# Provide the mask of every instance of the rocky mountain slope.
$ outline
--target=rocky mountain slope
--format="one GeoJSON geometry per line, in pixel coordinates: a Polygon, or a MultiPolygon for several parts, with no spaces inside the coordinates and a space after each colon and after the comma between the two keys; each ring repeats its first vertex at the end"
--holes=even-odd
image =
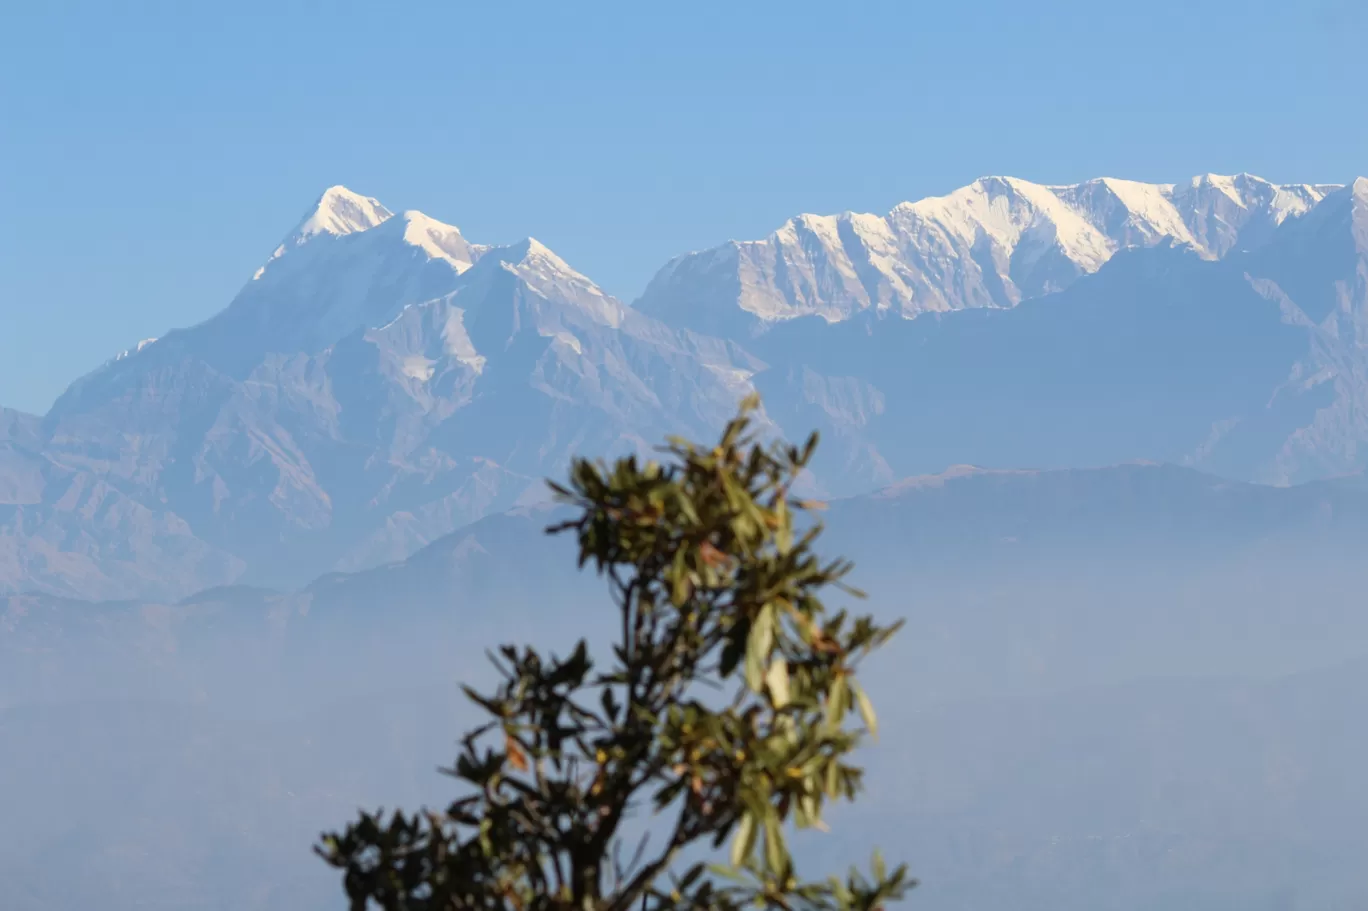
{"type": "Polygon", "coordinates": [[[89,596],[171,595],[233,580],[246,564],[253,579],[296,581],[329,568],[359,567],[399,558],[450,529],[544,491],[543,477],[559,472],[574,451],[612,453],[652,446],[668,432],[708,433],[729,415],[759,364],[733,344],[671,329],[617,302],[535,240],[495,249],[467,244],[457,230],[414,212],[393,216],[375,201],[333,187],[224,312],[205,323],[141,345],[74,384],[29,435],[48,482],[42,493],[15,505],[14,535],[23,539],[36,521],[51,520],[71,539],[98,534],[101,518],[72,499],[94,491],[148,511],[138,527],[164,550],[223,557],[211,570],[171,572],[160,587],[121,582],[134,570],[110,553],[99,576],[83,581],[40,561],[12,562],[0,577],[12,589],[30,587],[89,596]]]}
{"type": "Polygon", "coordinates": [[[815,426],[827,437],[811,483],[821,494],[845,496],[961,462],[1002,468],[1100,465],[1139,458],[1187,464],[1233,477],[1285,484],[1365,468],[1368,286],[1368,179],[1341,187],[1270,184],[1257,178],[1206,176],[1172,187],[1106,179],[1056,188],[1005,178],[985,179],[946,197],[901,205],[888,216],[798,217],[766,241],[731,244],[669,263],[634,306],[623,305],[535,240],[498,248],[471,243],[453,226],[335,187],[324,193],[223,312],[202,324],[141,343],[74,384],[42,418],[7,413],[0,421],[0,591],[41,591],[77,597],[175,597],[230,581],[294,585],[327,570],[358,569],[405,557],[464,523],[544,496],[543,477],[560,474],[572,454],[646,451],[670,433],[709,437],[748,391],[763,393],[770,430],[798,438],[815,426]]]}

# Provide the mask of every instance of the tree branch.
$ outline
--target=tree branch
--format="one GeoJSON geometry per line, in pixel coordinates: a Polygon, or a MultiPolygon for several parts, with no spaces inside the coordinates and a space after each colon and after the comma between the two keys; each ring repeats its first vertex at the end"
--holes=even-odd
{"type": "Polygon", "coordinates": [[[619,893],[605,911],[627,911],[636,900],[668,867],[677,857],[681,849],[693,839],[688,824],[690,813],[687,804],[681,809],[670,841],[657,858],[640,870],[619,893]]]}

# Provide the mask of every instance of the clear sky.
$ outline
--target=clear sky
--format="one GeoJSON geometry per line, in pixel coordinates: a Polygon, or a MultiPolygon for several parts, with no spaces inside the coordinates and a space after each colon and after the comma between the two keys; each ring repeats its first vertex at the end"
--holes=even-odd
{"type": "Polygon", "coordinates": [[[224,306],[317,195],[334,182],[455,224],[473,241],[499,243],[533,234],[611,292],[630,301],[669,256],[736,237],[760,237],[797,212],[885,211],[900,201],[945,192],[988,173],[1061,183],[1103,175],[1172,182],[1199,173],[1248,171],[1282,181],[1343,182],[1368,171],[1368,5],[1364,0],[1234,0],[895,2],[444,2],[235,2],[5,0],[0,34],[0,404],[41,412],[69,381],[135,341],[199,321],[224,306]]]}

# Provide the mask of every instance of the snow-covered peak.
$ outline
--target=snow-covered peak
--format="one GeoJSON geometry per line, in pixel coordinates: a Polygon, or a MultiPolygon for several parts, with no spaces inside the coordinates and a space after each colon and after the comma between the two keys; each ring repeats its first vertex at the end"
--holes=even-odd
{"type": "Polygon", "coordinates": [[[361,196],[343,187],[329,188],[223,313],[197,328],[208,336],[232,331],[251,341],[241,347],[254,357],[262,351],[320,351],[351,333],[388,323],[408,304],[434,299],[452,291],[457,281],[487,249],[468,243],[457,228],[412,209],[396,215],[373,198],[361,196]]]}
{"type": "MultiPolygon", "coordinates": [[[[296,226],[269,257],[268,264],[319,235],[343,236],[369,230],[393,218],[393,213],[374,198],[362,196],[339,184],[326,189],[316,202],[304,215],[296,226]]],[[[264,265],[253,278],[260,278],[265,269],[264,265]]]]}
{"type": "Polygon", "coordinates": [[[544,287],[555,283],[563,292],[573,289],[573,297],[594,301],[595,309],[610,303],[607,309],[615,314],[623,307],[619,302],[605,294],[592,280],[572,267],[557,254],[532,236],[519,243],[507,248],[509,256],[506,262],[516,262],[518,272],[534,286],[544,287]]]}
{"type": "MultiPolygon", "coordinates": [[[[1234,203],[1242,207],[1246,207],[1246,199],[1237,184],[1237,177],[1209,173],[1193,177],[1188,183],[1184,191],[1188,193],[1208,190],[1221,193],[1234,203]]],[[[1238,178],[1248,182],[1252,175],[1242,174],[1238,178]]],[[[1256,181],[1261,181],[1260,177],[1252,179],[1256,181]]]]}
{"type": "Polygon", "coordinates": [[[375,199],[358,194],[338,184],[325,190],[317,202],[301,221],[292,234],[292,239],[301,242],[317,234],[325,233],[339,236],[364,231],[377,226],[392,217],[393,213],[375,199]]]}
{"type": "Polygon", "coordinates": [[[289,236],[272,255],[274,259],[320,235],[343,237],[370,231],[383,225],[385,229],[380,233],[390,238],[396,237],[409,246],[418,248],[430,258],[445,261],[459,272],[469,268],[482,250],[469,244],[455,226],[442,222],[416,210],[407,210],[396,216],[376,199],[355,193],[342,186],[335,186],[326,190],[289,236]]]}
{"type": "Polygon", "coordinates": [[[567,279],[593,286],[588,278],[571,267],[552,250],[532,236],[513,244],[487,248],[485,252],[492,260],[521,273],[537,275],[547,279],[567,279]]]}
{"type": "Polygon", "coordinates": [[[1106,177],[1065,185],[1046,185],[1008,176],[986,176],[947,194],[899,204],[886,216],[846,213],[838,216],[800,215],[762,241],[737,241],[672,260],[649,285],[637,306],[678,326],[717,332],[760,332],[776,322],[810,315],[837,322],[863,312],[892,313],[911,318],[923,313],[981,307],[1011,307],[1028,298],[1057,291],[1101,267],[1120,249],[1168,244],[1187,245],[1209,260],[1266,243],[1281,222],[1314,209],[1332,188],[1309,185],[1276,185],[1251,175],[1202,175],[1178,184],[1150,183],[1106,177]]]}
{"type": "Polygon", "coordinates": [[[390,222],[386,230],[392,226],[400,235],[403,242],[424,252],[429,258],[448,262],[458,273],[468,269],[479,256],[483,249],[469,244],[456,227],[439,221],[415,210],[407,210],[390,222]]]}
{"type": "Polygon", "coordinates": [[[523,250],[526,257],[542,259],[555,264],[560,268],[571,271],[570,267],[556,254],[537,239],[529,236],[513,247],[523,250]]]}
{"type": "Polygon", "coordinates": [[[1360,177],[1347,184],[1334,188],[1326,188],[1323,204],[1318,205],[1304,218],[1298,220],[1298,224],[1289,227],[1300,236],[1302,245],[1316,248],[1327,254],[1344,236],[1340,232],[1348,230],[1350,241],[1361,255],[1368,254],[1368,178],[1360,177]]]}
{"type": "Polygon", "coordinates": [[[1173,200],[1173,185],[1144,183],[1108,177],[1103,177],[1064,187],[1052,188],[1056,194],[1110,239],[1113,249],[1124,247],[1151,246],[1167,238],[1202,249],[1202,245],[1194,238],[1173,200]]]}
{"type": "Polygon", "coordinates": [[[1232,251],[1253,249],[1268,241],[1276,228],[1288,219],[1304,215],[1321,202],[1332,188],[1301,184],[1278,185],[1252,174],[1241,173],[1234,175],[1203,174],[1173,189],[1172,200],[1192,233],[1195,241],[1210,256],[1221,257],[1232,251]]]}
{"type": "Polygon", "coordinates": [[[1013,250],[1027,235],[1034,235],[1057,245],[1073,260],[1090,271],[1101,265],[1111,254],[1113,245],[1089,220],[1071,206],[1052,188],[1013,177],[992,176],[983,178],[950,194],[901,204],[890,213],[889,220],[894,222],[912,216],[933,222],[956,240],[968,245],[985,240],[1003,250],[1013,250]]]}
{"type": "Polygon", "coordinates": [[[587,277],[573,268],[540,241],[530,237],[514,244],[485,248],[474,268],[461,277],[463,306],[484,307],[470,302],[477,300],[498,300],[500,308],[511,302],[525,325],[543,330],[550,326],[563,325],[565,321],[582,322],[585,318],[598,325],[619,326],[629,313],[627,306],[606,293],[587,277]],[[513,276],[519,289],[509,297],[506,290],[508,276],[513,276]]]}
{"type": "Polygon", "coordinates": [[[1194,177],[1184,185],[1175,188],[1172,195],[1181,207],[1182,201],[1192,199],[1204,192],[1218,192],[1237,205],[1246,209],[1267,209],[1278,223],[1288,217],[1303,214],[1324,198],[1330,192],[1337,189],[1337,185],[1284,184],[1275,184],[1259,176],[1243,172],[1235,175],[1204,174],[1194,177]]]}

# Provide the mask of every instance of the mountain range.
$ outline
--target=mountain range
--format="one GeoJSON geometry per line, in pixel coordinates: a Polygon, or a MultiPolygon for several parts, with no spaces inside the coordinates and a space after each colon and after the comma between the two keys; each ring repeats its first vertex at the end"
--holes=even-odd
{"type": "Polygon", "coordinates": [[[269,911],[335,907],[337,882],[306,850],[318,831],[366,807],[438,803],[450,795],[435,771],[471,718],[455,684],[487,681],[483,648],[511,638],[561,650],[578,635],[599,643],[612,620],[601,580],[576,570],[571,542],[542,534],[557,515],[543,485],[575,456],[648,452],[671,432],[707,441],[750,391],[763,395],[763,432],[797,439],[816,427],[824,437],[805,492],[829,499],[822,552],[852,556],[873,610],[907,624],[868,674],[887,732],[870,754],[871,801],[832,823],[839,834],[806,848],[826,862],[862,859],[873,842],[908,860],[924,884],[909,899],[935,911],[1361,908],[1367,741],[1352,720],[1367,688],[1364,548],[1368,546],[1368,360],[1368,180],[1326,187],[1207,175],[1173,186],[1103,179],[1060,188],[997,177],[877,215],[798,216],[764,239],[687,254],[665,265],[637,302],[619,302],[534,239],[502,247],[472,243],[453,227],[334,186],[305,213],[226,308],[205,323],[139,342],[73,384],[42,417],[0,409],[0,743],[6,909],[166,907],[269,911]]]}
{"type": "MultiPolygon", "coordinates": [[[[1263,668],[1306,669],[1328,650],[1351,659],[1368,636],[1368,615],[1360,609],[1359,584],[1343,585],[1345,574],[1362,575],[1360,555],[1368,545],[1368,485],[1357,477],[1280,488],[1230,481],[1172,465],[1134,464],[1098,469],[1036,471],[961,469],[905,480],[871,494],[831,501],[823,514],[822,551],[856,557],[856,584],[872,593],[876,609],[902,614],[916,631],[937,633],[907,644],[915,658],[899,669],[898,688],[929,702],[1125,680],[1185,651],[1197,656],[1183,671],[1252,674],[1263,668]],[[1249,588],[1209,604],[1179,587],[1206,575],[1249,588]],[[1300,599],[1275,598],[1280,573],[1299,580],[1300,599]],[[1050,611],[1023,608],[1022,601],[1046,603],[1053,592],[1060,600],[1050,611]],[[1084,664],[1106,669],[1104,678],[1085,681],[1084,664]],[[1212,656],[1222,652],[1245,656],[1224,667],[1212,656]],[[1293,618],[1305,623],[1300,633],[1287,628],[1293,618]],[[1168,579],[1146,579],[1159,566],[1168,579]]],[[[101,667],[140,666],[147,685],[140,698],[181,691],[229,701],[256,687],[267,701],[278,684],[262,672],[270,665],[318,685],[317,699],[331,698],[349,656],[390,646],[418,667],[443,669],[443,655],[459,666],[482,662],[483,649],[516,629],[555,646],[576,635],[611,634],[603,581],[577,568],[572,541],[544,533],[564,508],[542,503],[487,516],[399,561],[358,572],[326,574],[295,590],[226,585],[182,598],[90,602],[40,593],[10,594],[0,599],[0,705],[62,700],[118,689],[109,681],[91,683],[101,667]],[[241,678],[244,660],[258,668],[253,680],[241,678]]]]}
{"type": "Polygon", "coordinates": [[[0,589],[89,598],[175,597],[229,582],[297,586],[326,571],[358,570],[398,560],[477,518],[545,498],[543,478],[561,473],[572,455],[647,451],[669,433],[709,437],[748,391],[762,393],[768,430],[796,438],[817,427],[826,438],[810,482],[824,496],[849,496],[959,463],[999,468],[1070,468],[1145,459],[1183,464],[1237,479],[1284,485],[1356,472],[1365,467],[1368,286],[1368,179],[1344,185],[1275,185],[1251,176],[1203,176],[1175,186],[1103,179],[1062,187],[989,177],[943,197],[899,205],[887,215],[797,216],[763,241],[730,243],[668,262],[634,305],[617,301],[534,239],[503,247],[472,244],[454,227],[335,186],[324,193],[225,309],[204,323],[140,343],[73,384],[42,417],[0,411],[0,589]]]}

